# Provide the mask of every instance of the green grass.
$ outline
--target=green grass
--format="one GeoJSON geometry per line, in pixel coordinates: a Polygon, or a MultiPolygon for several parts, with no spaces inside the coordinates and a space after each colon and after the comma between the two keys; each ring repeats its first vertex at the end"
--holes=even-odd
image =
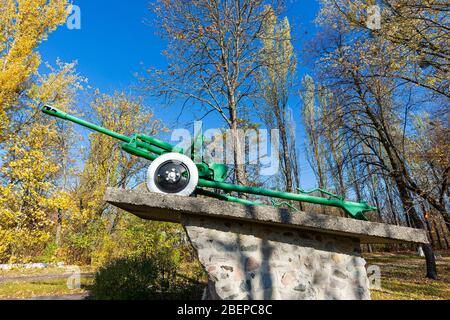
{"type": "Polygon", "coordinates": [[[382,279],[381,284],[381,290],[372,290],[372,300],[450,300],[450,257],[443,253],[443,257],[437,260],[438,280],[434,281],[425,278],[426,270],[424,258],[421,258],[416,255],[409,253],[387,253],[381,254],[365,254],[368,265],[376,265],[380,266],[382,279]]]}
{"type": "Polygon", "coordinates": [[[91,278],[81,278],[81,288],[72,290],[67,287],[67,279],[57,279],[33,281],[20,281],[4,283],[0,283],[0,299],[4,300],[7,299],[23,299],[35,297],[58,296],[66,295],[83,294],[88,293],[88,288],[92,285],[93,279],[91,278]]]}

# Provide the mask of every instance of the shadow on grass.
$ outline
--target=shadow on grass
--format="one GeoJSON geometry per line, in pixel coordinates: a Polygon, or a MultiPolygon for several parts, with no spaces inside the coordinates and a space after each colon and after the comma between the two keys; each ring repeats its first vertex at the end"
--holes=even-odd
{"type": "Polygon", "coordinates": [[[196,279],[192,279],[177,273],[177,267],[169,262],[161,263],[158,259],[146,257],[140,258],[128,258],[115,260],[98,270],[94,278],[93,284],[85,288],[91,293],[87,300],[200,300],[205,286],[205,284],[196,279]]]}

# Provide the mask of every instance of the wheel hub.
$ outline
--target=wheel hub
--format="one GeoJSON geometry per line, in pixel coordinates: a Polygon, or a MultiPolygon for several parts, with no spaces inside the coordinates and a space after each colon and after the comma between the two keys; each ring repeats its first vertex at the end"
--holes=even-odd
{"type": "Polygon", "coordinates": [[[172,168],[172,171],[166,171],[165,174],[166,181],[173,183],[175,183],[179,181],[181,177],[181,175],[179,171],[174,168],[172,168]]]}
{"type": "Polygon", "coordinates": [[[168,193],[177,193],[184,189],[188,185],[190,180],[190,176],[188,168],[181,162],[171,160],[166,162],[165,162],[158,167],[155,178],[155,183],[161,191],[168,193]]]}

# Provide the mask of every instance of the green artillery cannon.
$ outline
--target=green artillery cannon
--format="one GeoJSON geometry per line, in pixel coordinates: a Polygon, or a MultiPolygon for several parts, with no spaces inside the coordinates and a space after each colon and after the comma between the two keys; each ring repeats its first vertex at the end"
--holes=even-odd
{"type": "MultiPolygon", "coordinates": [[[[298,189],[299,193],[293,193],[277,191],[267,189],[230,184],[225,182],[227,174],[227,166],[223,164],[208,164],[203,161],[195,163],[193,159],[197,159],[195,152],[191,152],[191,157],[186,156],[183,149],[175,147],[170,144],[150,136],[139,134],[129,137],[88,122],[68,114],[49,105],[44,105],[41,110],[48,115],[69,121],[122,141],[122,149],[128,153],[151,161],[147,177],[147,186],[150,192],[183,196],[201,195],[227,201],[250,205],[264,205],[260,203],[234,197],[228,194],[233,192],[263,196],[291,201],[305,202],[341,208],[350,217],[361,220],[367,220],[364,213],[378,209],[365,203],[360,203],[347,201],[343,198],[320,189],[305,191],[298,189]],[[319,197],[309,195],[315,191],[327,194],[328,198],[319,197]],[[226,194],[221,194],[203,189],[207,188],[217,190],[223,190],[226,194]]],[[[273,202],[274,207],[284,204],[296,209],[286,201],[278,204],[273,202]]]]}

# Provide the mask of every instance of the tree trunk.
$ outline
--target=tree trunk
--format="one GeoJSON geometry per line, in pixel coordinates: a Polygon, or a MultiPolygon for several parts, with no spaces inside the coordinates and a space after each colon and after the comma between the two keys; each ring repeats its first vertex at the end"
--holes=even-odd
{"type": "MultiPolygon", "coordinates": [[[[409,193],[406,188],[404,181],[402,181],[401,177],[398,176],[394,178],[396,182],[400,195],[401,200],[405,211],[411,220],[412,226],[416,228],[421,229],[427,230],[426,226],[419,216],[414,206],[413,201],[409,193]]],[[[426,277],[430,279],[437,280],[437,271],[435,258],[432,246],[429,244],[425,244],[422,246],[424,251],[426,262],[426,268],[427,270],[426,277]]],[[[431,243],[433,240],[429,239],[431,243]]],[[[429,233],[427,231],[428,236],[429,238],[429,233]]]]}
{"type": "Polygon", "coordinates": [[[426,261],[427,273],[426,277],[430,279],[436,280],[438,279],[436,265],[435,256],[431,245],[430,244],[426,244],[422,246],[425,256],[426,261]]]}
{"type": "MultiPolygon", "coordinates": [[[[436,235],[436,241],[438,245],[434,244],[435,248],[440,249],[444,248],[443,247],[443,241],[442,241],[440,233],[435,222],[431,223],[432,227],[430,226],[430,237],[432,234],[431,230],[432,231],[433,229],[436,235]]],[[[429,226],[431,224],[428,222],[427,222],[429,226]]]]}
{"type": "Polygon", "coordinates": [[[57,247],[60,247],[61,241],[62,222],[62,214],[61,209],[58,209],[57,214],[57,218],[56,235],[55,242],[57,247]]]}
{"type": "Polygon", "coordinates": [[[236,107],[234,103],[232,97],[229,104],[230,112],[230,118],[232,135],[233,143],[233,154],[235,173],[236,181],[238,185],[246,185],[247,183],[245,165],[245,154],[243,154],[243,147],[241,144],[240,138],[238,132],[238,120],[236,107]],[[243,156],[244,163],[240,163],[242,158],[241,156],[243,156]]]}
{"type": "Polygon", "coordinates": [[[352,170],[353,186],[355,190],[356,198],[357,203],[358,202],[361,202],[362,196],[361,197],[361,192],[359,184],[356,178],[357,174],[356,168],[355,165],[353,158],[350,162],[351,172],[352,170]]]}
{"type": "Polygon", "coordinates": [[[400,225],[400,223],[398,217],[398,216],[395,211],[394,204],[390,187],[388,181],[384,180],[385,182],[386,190],[389,206],[391,210],[392,216],[393,214],[394,221],[396,225],[400,225]]]}
{"type": "MultiPolygon", "coordinates": [[[[406,178],[408,174],[405,165],[399,157],[394,148],[390,134],[390,133],[386,131],[384,126],[379,122],[369,106],[366,106],[366,114],[368,115],[372,122],[389,159],[392,169],[390,173],[396,184],[406,216],[409,217],[413,227],[420,229],[427,230],[425,224],[421,219],[415,208],[413,200],[407,188],[406,178]]],[[[437,279],[437,272],[435,259],[432,247],[431,245],[424,245],[423,247],[425,255],[427,271],[426,277],[435,280],[437,279]]]]}
{"type": "Polygon", "coordinates": [[[443,245],[444,243],[443,249],[449,249],[450,247],[448,237],[448,229],[442,224],[446,224],[441,221],[437,221],[435,225],[436,225],[437,232],[439,232],[442,234],[443,240],[443,245]]]}
{"type": "Polygon", "coordinates": [[[287,192],[293,192],[293,186],[292,169],[290,156],[289,151],[289,144],[288,140],[286,127],[282,116],[278,110],[275,112],[277,119],[282,145],[282,159],[284,164],[284,168],[285,188],[287,192]]]}

